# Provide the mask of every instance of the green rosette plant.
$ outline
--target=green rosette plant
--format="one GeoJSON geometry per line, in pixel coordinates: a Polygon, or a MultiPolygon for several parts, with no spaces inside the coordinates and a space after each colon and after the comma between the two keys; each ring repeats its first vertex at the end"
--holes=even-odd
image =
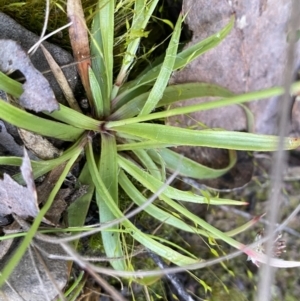
{"type": "MultiPolygon", "coordinates": [[[[177,172],[182,176],[200,179],[216,178],[227,172],[236,162],[235,150],[260,151],[275,151],[278,145],[278,137],[274,136],[211,129],[197,130],[175,127],[163,124],[168,117],[235,104],[240,104],[254,100],[281,95],[285,92],[279,87],[240,95],[236,95],[224,88],[212,84],[200,83],[192,83],[168,85],[172,72],[183,68],[194,59],[220,44],[230,32],[234,23],[234,18],[220,31],[189,48],[178,51],[179,40],[184,16],[180,15],[175,26],[162,62],[156,61],[132,80],[126,81],[138,55],[138,49],[158,0],[149,1],[139,0],[134,1],[133,14],[127,29],[122,63],[118,74],[114,79],[114,27],[115,13],[121,8],[113,1],[99,0],[94,14],[90,36],[91,64],[80,75],[85,78],[85,86],[91,107],[91,111],[89,116],[61,104],[59,110],[38,116],[1,100],[0,105],[0,118],[18,127],[46,137],[50,137],[70,142],[70,146],[57,158],[49,160],[31,161],[35,178],[40,177],[63,163],[67,163],[65,169],[46,203],[35,220],[20,247],[2,273],[0,284],[6,279],[25,251],[37,230],[42,219],[69,170],[83,151],[86,162],[79,179],[82,184],[89,185],[87,194],[74,202],[69,209],[69,227],[82,227],[93,195],[99,208],[99,218],[101,225],[119,218],[121,223],[110,227],[101,232],[103,245],[107,257],[119,258],[109,261],[113,268],[122,271],[131,271],[135,269],[126,255],[126,237],[131,236],[134,241],[178,266],[183,266],[199,262],[199,255],[189,253],[179,246],[170,243],[157,235],[151,235],[143,232],[123,214],[123,207],[120,203],[120,188],[136,206],[142,206],[148,199],[142,192],[142,187],[155,194],[165,183],[167,172],[177,172]],[[201,146],[228,149],[230,157],[228,168],[218,169],[209,168],[182,156],[171,149],[178,146],[201,146]],[[171,104],[193,98],[210,96],[217,97],[219,100],[186,107],[169,109],[171,104]]],[[[190,202],[212,206],[225,205],[246,205],[243,202],[204,195],[199,195],[168,186],[158,196],[159,201],[149,204],[144,210],[151,218],[175,228],[210,238],[219,239],[253,257],[258,256],[253,250],[248,249],[232,237],[251,226],[253,221],[227,233],[221,231],[194,214],[183,206],[184,202],[190,202]]],[[[17,97],[22,94],[22,85],[1,73],[1,89],[17,97]]],[[[15,157],[0,157],[0,164],[19,166],[22,159],[15,157]]],[[[285,149],[294,149],[300,145],[299,139],[286,137],[285,142],[285,149]]],[[[299,84],[293,84],[292,91],[299,90],[299,84]]]]}

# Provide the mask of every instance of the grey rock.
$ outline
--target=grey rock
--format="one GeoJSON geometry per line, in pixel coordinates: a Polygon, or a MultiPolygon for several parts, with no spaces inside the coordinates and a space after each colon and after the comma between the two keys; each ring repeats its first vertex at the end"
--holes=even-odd
{"type": "MultiPolygon", "coordinates": [[[[191,63],[184,69],[174,75],[174,82],[189,82],[193,81],[213,83],[226,87],[236,93],[243,93],[283,85],[283,78],[287,56],[288,43],[287,39],[289,31],[288,27],[291,10],[291,0],[245,1],[240,0],[234,1],[229,0],[225,1],[185,0],[183,4],[183,11],[188,13],[185,21],[193,32],[193,39],[186,48],[217,32],[228,23],[231,16],[235,15],[236,21],[233,29],[223,42],[191,63]]],[[[194,119],[203,122],[212,127],[220,127],[230,130],[248,130],[244,111],[238,106],[231,106],[226,108],[217,109],[191,114],[194,119]]],[[[278,131],[277,121],[278,111],[278,98],[251,102],[248,106],[255,116],[254,132],[275,135],[278,131]]],[[[300,60],[300,45],[298,41],[296,53],[294,73],[299,66],[300,60]]],[[[178,121],[185,125],[191,123],[191,118],[183,117],[178,121]]],[[[186,102],[185,106],[201,102],[202,100],[197,99],[186,102]]]]}
{"type": "MultiPolygon", "coordinates": [[[[11,39],[17,41],[26,52],[38,41],[39,37],[26,29],[17,23],[11,18],[4,13],[0,12],[0,39],[11,39]]],[[[72,55],[59,47],[47,42],[43,42],[43,44],[51,54],[59,66],[63,66],[62,69],[69,83],[72,90],[74,90],[79,81],[78,76],[72,55]]],[[[51,72],[48,64],[41,49],[40,48],[30,57],[33,64],[38,70],[42,72],[49,82],[55,94],[58,101],[64,101],[64,97],[62,92],[54,77],[51,72]]]]}
{"type": "MultiPolygon", "coordinates": [[[[0,120],[0,145],[3,147],[13,155],[20,157],[22,157],[23,151],[23,147],[22,147],[16,143],[13,137],[9,134],[3,121],[0,120]]],[[[1,155],[2,155],[1,151],[0,154],[1,155]]]]}
{"type": "MultiPolygon", "coordinates": [[[[287,58],[289,26],[292,0],[270,0],[250,1],[238,0],[234,1],[228,0],[221,1],[217,0],[183,0],[183,12],[188,14],[185,21],[193,34],[193,38],[186,47],[187,48],[220,31],[229,21],[231,17],[235,15],[235,24],[229,35],[216,47],[210,50],[173,75],[172,83],[203,82],[217,84],[239,94],[260,90],[282,85],[287,58]]],[[[203,123],[212,128],[222,128],[233,131],[250,131],[263,134],[278,134],[278,119],[280,112],[278,105],[281,98],[273,97],[273,98],[250,102],[246,105],[253,114],[254,120],[252,128],[248,128],[247,117],[246,113],[241,106],[235,105],[204,111],[200,111],[186,115],[172,117],[168,119],[169,124],[181,127],[199,128],[199,123],[203,123]]],[[[246,154],[238,153],[238,162],[234,168],[221,179],[205,182],[206,185],[219,189],[230,189],[242,186],[250,181],[253,168],[251,160],[246,154]],[[237,178],[238,183],[234,183],[237,178]]],[[[202,164],[215,168],[225,168],[228,164],[228,155],[221,149],[186,147],[180,149],[180,153],[202,164]]],[[[213,98],[198,98],[175,104],[173,107],[193,105],[214,100],[213,98]]],[[[291,72],[295,74],[300,64],[300,44],[298,41],[296,48],[295,65],[291,72]]],[[[300,104],[298,110],[294,110],[294,116],[300,116],[300,104]]],[[[294,128],[295,132],[300,132],[300,123],[294,128]]]]}
{"type": "Polygon", "coordinates": [[[7,74],[11,70],[19,70],[25,76],[25,83],[23,83],[23,92],[19,98],[19,102],[22,107],[38,112],[45,111],[51,112],[59,109],[59,104],[55,98],[53,91],[45,77],[34,67],[26,52],[22,48],[16,41],[9,39],[0,39],[0,69],[7,74]]]}
{"type": "MultiPolygon", "coordinates": [[[[0,290],[0,301],[30,301],[53,300],[58,294],[57,289],[62,290],[67,281],[67,265],[66,261],[50,259],[46,256],[40,253],[46,266],[46,268],[35,251],[32,248],[32,253],[35,264],[39,272],[39,277],[37,274],[28,249],[6,283],[0,290]],[[50,275],[50,277],[46,272],[47,268],[50,275]]],[[[47,242],[38,241],[39,247],[51,254],[61,255],[64,254],[60,247],[58,245],[47,242]]],[[[13,253],[10,249],[10,252],[0,260],[0,269],[2,270],[5,265],[8,261],[13,253]]],[[[13,249],[15,250],[17,246],[13,245],[13,249]]]]}

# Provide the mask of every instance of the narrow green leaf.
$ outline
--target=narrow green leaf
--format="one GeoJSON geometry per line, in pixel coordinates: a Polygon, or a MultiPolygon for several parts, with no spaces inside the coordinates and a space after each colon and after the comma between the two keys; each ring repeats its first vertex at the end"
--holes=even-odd
{"type": "Polygon", "coordinates": [[[92,68],[98,81],[102,95],[103,101],[103,110],[104,116],[108,116],[110,112],[110,105],[112,89],[113,74],[113,55],[114,29],[114,15],[115,1],[99,0],[97,6],[95,16],[93,20],[92,32],[91,37],[91,54],[97,58],[92,61],[92,68]]]}
{"type": "Polygon", "coordinates": [[[95,115],[99,118],[103,117],[104,115],[104,107],[102,94],[100,86],[94,73],[92,69],[90,67],[89,69],[89,79],[92,93],[94,106],[95,115]]]}
{"type": "MultiPolygon", "coordinates": [[[[169,186],[164,191],[161,195],[164,195],[170,198],[177,200],[189,202],[202,204],[219,205],[245,205],[245,203],[243,202],[225,199],[211,197],[208,204],[207,198],[198,195],[188,191],[182,191],[173,187],[169,186]]],[[[119,155],[118,160],[120,167],[122,168],[133,177],[139,181],[142,185],[149,189],[154,193],[161,187],[162,187],[163,183],[128,160],[119,155]]]]}
{"type": "MultiPolygon", "coordinates": [[[[132,151],[138,149],[154,149],[158,150],[162,148],[175,147],[181,145],[179,144],[177,145],[175,142],[174,144],[168,143],[162,143],[158,141],[154,140],[146,140],[144,141],[139,142],[127,143],[121,144],[117,146],[118,151],[132,151]]],[[[118,136],[125,136],[125,134],[123,133],[118,133],[118,136]]]]}
{"type": "MultiPolygon", "coordinates": [[[[120,100],[118,97],[112,100],[112,111],[115,111],[122,108],[124,105],[125,104],[129,102],[133,99],[137,97],[138,97],[144,93],[148,92],[152,85],[146,86],[148,85],[144,85],[144,86],[139,87],[136,89],[131,91],[126,94],[120,100]]],[[[147,96],[143,102],[142,101],[141,106],[137,113],[141,110],[142,106],[147,98],[148,97],[148,93],[147,96]]],[[[116,119],[117,121],[120,118],[118,117],[116,119]]],[[[112,120],[116,120],[115,119],[114,117],[112,120]]]]}
{"type": "MultiPolygon", "coordinates": [[[[205,234],[205,232],[200,230],[200,232],[195,228],[189,225],[175,216],[163,210],[152,204],[149,205],[143,210],[156,219],[162,222],[173,226],[177,228],[185,231],[194,233],[205,234]]],[[[143,205],[147,200],[137,189],[128,178],[123,171],[120,171],[119,176],[119,181],[121,186],[126,193],[132,200],[132,201],[139,206],[143,205]]]]}
{"type": "MultiPolygon", "coordinates": [[[[78,151],[82,149],[86,142],[86,136],[83,136],[73,145],[68,149],[59,157],[54,159],[43,161],[44,160],[36,161],[31,161],[32,168],[33,172],[33,176],[35,179],[45,174],[50,171],[57,166],[60,165],[69,160],[74,156],[75,156],[78,151]]],[[[22,162],[20,158],[8,157],[6,161],[6,158],[0,157],[0,164],[10,165],[15,166],[19,166],[23,163],[22,162]]],[[[20,183],[24,184],[24,181],[20,173],[14,176],[14,179],[20,183]]]]}
{"type": "Polygon", "coordinates": [[[194,82],[196,83],[189,83],[179,84],[168,86],[165,90],[162,98],[157,107],[160,107],[169,105],[179,101],[186,100],[198,97],[219,97],[228,98],[236,95],[229,90],[220,86],[214,84],[202,83],[194,82]]]}
{"type": "Polygon", "coordinates": [[[60,109],[51,113],[44,112],[45,115],[53,117],[55,119],[63,122],[73,126],[74,127],[86,130],[89,130],[98,131],[101,123],[99,120],[96,120],[70,108],[60,104],[60,109]]]}
{"type": "Polygon", "coordinates": [[[254,217],[254,218],[249,221],[241,226],[238,227],[234,229],[227,232],[225,233],[229,236],[234,236],[247,230],[258,222],[259,220],[264,214],[263,215],[254,217]]]}
{"type": "MultiPolygon", "coordinates": [[[[78,179],[79,183],[79,185],[88,185],[86,194],[78,198],[73,202],[70,205],[67,210],[68,214],[68,226],[71,227],[80,227],[84,225],[86,218],[86,217],[95,188],[90,175],[87,163],[86,163],[83,168],[78,179]]],[[[73,244],[74,246],[74,241],[73,244]]]]}
{"type": "Polygon", "coordinates": [[[101,92],[103,100],[103,111],[105,116],[109,114],[110,108],[110,97],[108,97],[109,93],[108,88],[108,72],[106,69],[105,56],[104,58],[103,45],[101,28],[100,17],[102,7],[99,0],[96,10],[95,16],[92,23],[91,36],[90,35],[91,43],[90,47],[91,53],[92,58],[93,56],[92,63],[92,68],[96,78],[100,87],[101,92]]]}
{"type": "Polygon", "coordinates": [[[152,159],[145,150],[140,149],[138,150],[134,150],[133,152],[141,162],[147,171],[156,178],[162,181],[162,176],[160,172],[160,168],[156,165],[152,159]]]}
{"type": "MultiPolygon", "coordinates": [[[[75,277],[75,280],[69,288],[65,291],[64,296],[67,297],[71,294],[72,294],[71,299],[69,298],[66,300],[71,301],[75,301],[79,295],[82,291],[87,279],[85,277],[84,279],[85,272],[83,271],[82,270],[76,279],[75,277]]],[[[57,301],[63,301],[62,299],[58,299],[57,301]]]]}
{"type": "Polygon", "coordinates": [[[231,31],[234,25],[235,19],[234,17],[231,17],[231,19],[227,25],[217,33],[198,43],[192,46],[187,48],[178,54],[176,60],[174,68],[174,70],[176,70],[184,67],[199,56],[211,49],[214,48],[222,42],[231,31]]]}
{"type": "Polygon", "coordinates": [[[15,97],[20,97],[20,96],[23,92],[22,84],[12,79],[0,71],[0,90],[2,90],[11,95],[15,97]]]}
{"type": "MultiPolygon", "coordinates": [[[[215,47],[228,35],[232,28],[234,24],[234,18],[231,18],[230,22],[219,32],[196,44],[177,54],[174,66],[173,71],[182,68],[202,54],[215,47]]],[[[139,87],[139,86],[147,84],[153,82],[157,77],[160,71],[162,65],[160,64],[148,71],[140,77],[135,80],[130,82],[124,86],[121,92],[117,98],[121,99],[124,95],[139,87]]]]}
{"type": "Polygon", "coordinates": [[[101,91],[103,96],[107,96],[107,84],[106,86],[107,76],[104,68],[103,55],[102,42],[100,29],[99,14],[96,14],[94,18],[92,23],[90,48],[91,52],[92,60],[92,69],[98,82],[101,91]]]}
{"type": "MultiPolygon", "coordinates": [[[[169,105],[179,101],[181,101],[198,97],[230,97],[234,95],[233,93],[226,89],[222,87],[216,85],[204,83],[187,83],[185,84],[173,85],[166,87],[161,100],[157,104],[156,108],[169,105]]],[[[134,98],[129,101],[112,114],[110,120],[117,120],[130,118],[138,115],[142,108],[150,93],[150,92],[140,94],[134,98]]]]}
{"type": "Polygon", "coordinates": [[[22,162],[22,158],[20,157],[8,157],[4,156],[3,158],[1,155],[0,160],[0,165],[17,166],[21,166],[22,162]]]}
{"type": "MultiPolygon", "coordinates": [[[[219,177],[229,171],[235,164],[237,159],[235,151],[229,151],[229,163],[227,167],[220,169],[213,169],[198,163],[175,152],[165,148],[163,148],[158,150],[166,166],[169,170],[174,171],[179,168],[179,174],[183,176],[199,179],[208,179],[215,178],[219,177]]],[[[158,163],[156,158],[156,152],[150,149],[148,152],[151,157],[154,161],[158,163]]]]}
{"type": "Polygon", "coordinates": [[[205,291],[205,293],[206,295],[208,291],[211,292],[212,292],[212,288],[208,285],[207,286],[206,282],[200,279],[199,280],[200,285],[201,284],[205,291]]]}
{"type": "Polygon", "coordinates": [[[38,117],[23,110],[19,109],[4,101],[0,99],[0,118],[16,126],[33,132],[39,134],[43,136],[52,137],[63,140],[68,141],[72,141],[78,138],[84,131],[84,130],[77,128],[72,126],[38,117]]]}
{"type": "Polygon", "coordinates": [[[146,102],[139,115],[141,116],[146,115],[152,112],[155,108],[157,104],[163,96],[163,93],[169,81],[171,75],[173,71],[179,42],[179,39],[181,31],[182,15],[180,14],[178,19],[173,33],[167,49],[165,58],[160,70],[158,76],[146,102]]]}
{"type": "MultiPolygon", "coordinates": [[[[194,105],[176,108],[146,115],[117,121],[112,121],[107,124],[107,128],[108,127],[119,125],[135,123],[153,120],[158,119],[166,118],[178,115],[187,114],[198,111],[202,111],[226,106],[235,104],[239,104],[250,101],[260,99],[272,97],[281,95],[284,91],[284,89],[280,87],[275,87],[273,88],[256,92],[252,92],[230,97],[225,99],[215,100],[217,101],[206,102],[194,105]]],[[[298,85],[298,83],[294,83],[291,90],[292,92],[298,85]]],[[[168,103],[165,103],[166,106],[168,103]]]]}
{"type": "MultiPolygon", "coordinates": [[[[181,265],[190,264],[197,262],[197,260],[183,255],[179,253],[168,247],[167,247],[151,238],[150,236],[142,232],[133,225],[129,220],[125,219],[122,223],[127,229],[128,233],[135,239],[140,243],[159,255],[169,260],[175,264],[181,266],[181,265]]],[[[98,173],[95,161],[93,157],[93,152],[92,147],[90,142],[87,148],[86,156],[87,154],[87,160],[93,181],[95,185],[98,194],[99,194],[106,198],[107,203],[117,219],[125,216],[123,214],[113,200],[101,179],[98,173]]]]}
{"type": "MultiPolygon", "coordinates": [[[[175,214],[170,214],[169,212],[165,211],[154,205],[150,204],[143,210],[154,218],[162,222],[177,228],[184,231],[191,233],[199,234],[208,237],[212,236],[207,231],[194,227],[187,223],[182,219],[182,220],[175,216],[175,214]]],[[[119,181],[121,186],[125,192],[131,199],[133,202],[139,206],[143,205],[147,200],[138,190],[132,183],[128,178],[123,171],[120,171],[119,177],[119,181]]],[[[174,205],[175,203],[172,199],[167,202],[171,208],[180,208],[180,204],[174,205]]],[[[238,228],[235,233],[239,230],[238,228]]]]}
{"type": "MultiPolygon", "coordinates": [[[[100,176],[109,194],[114,201],[118,207],[118,173],[117,154],[115,137],[104,132],[101,136],[101,154],[99,168],[98,168],[100,176]]],[[[102,238],[104,247],[107,257],[120,257],[124,256],[120,239],[120,235],[117,231],[113,232],[107,231],[102,231],[102,238]]],[[[99,210],[99,217],[101,223],[105,223],[113,220],[115,216],[111,210],[107,200],[105,196],[96,192],[96,197],[99,210]]],[[[126,270],[126,264],[124,259],[110,261],[115,270],[126,270]]],[[[118,226],[115,226],[108,229],[118,229],[118,226]]]]}
{"type": "Polygon", "coordinates": [[[121,141],[130,140],[128,141],[133,141],[135,142],[145,140],[141,138],[134,135],[120,133],[116,133],[116,137],[119,138],[120,138],[121,141]]]}
{"type": "Polygon", "coordinates": [[[113,62],[114,58],[113,54],[114,34],[114,17],[115,1],[99,0],[98,2],[98,6],[100,9],[98,12],[100,20],[100,27],[102,42],[105,69],[107,76],[107,94],[103,97],[107,97],[110,101],[111,97],[113,77],[113,62]]]}
{"type": "Polygon", "coordinates": [[[244,111],[246,117],[247,123],[246,131],[252,133],[256,132],[255,131],[255,118],[254,114],[246,105],[240,104],[239,105],[244,111]]]}
{"type": "MultiPolygon", "coordinates": [[[[217,238],[221,239],[226,242],[230,245],[238,249],[242,250],[246,247],[240,243],[229,236],[225,233],[206,222],[191,212],[187,209],[171,199],[171,198],[166,195],[166,190],[158,197],[162,200],[168,204],[172,208],[176,210],[181,214],[190,219],[193,223],[198,225],[208,232],[205,236],[209,235],[217,238]]],[[[137,173],[134,175],[125,168],[124,169],[136,179],[142,183],[146,188],[150,189],[150,191],[155,192],[156,190],[153,184],[152,178],[147,178],[146,173],[137,173]]],[[[128,161],[129,165],[132,165],[132,163],[128,161]]],[[[177,190],[180,194],[182,191],[177,190]]],[[[170,188],[172,187],[168,187],[167,190],[170,188]]],[[[126,160],[124,159],[125,164],[126,160]]],[[[130,170],[133,171],[133,169],[130,170]]]]}
{"type": "MultiPolygon", "coordinates": [[[[68,227],[80,227],[84,226],[89,208],[95,191],[95,187],[91,178],[88,167],[87,162],[82,170],[82,171],[78,179],[79,181],[79,185],[86,185],[88,186],[85,194],[79,197],[73,201],[67,209],[68,227]]],[[[78,245],[79,239],[72,241],[72,245],[76,250],[78,245]]]]}
{"type": "Polygon", "coordinates": [[[137,0],[133,2],[135,6],[134,9],[134,13],[131,26],[126,35],[127,39],[127,43],[128,45],[123,59],[121,68],[116,80],[116,83],[113,90],[112,97],[113,98],[116,96],[120,87],[123,83],[125,79],[128,74],[129,69],[131,68],[136,56],[136,53],[138,49],[142,35],[136,33],[143,33],[154,10],[159,0],[155,0],[153,1],[147,2],[143,0],[137,0]]]}
{"type": "Polygon", "coordinates": [[[156,162],[158,165],[159,163],[161,176],[161,181],[166,182],[166,163],[163,157],[161,156],[160,151],[161,150],[157,149],[154,148],[150,150],[151,152],[151,157],[155,163],[156,162]]]}
{"type": "MultiPolygon", "coordinates": [[[[164,125],[140,123],[138,124],[130,124],[112,128],[117,131],[128,134],[133,134],[139,137],[152,140],[167,144],[172,143],[178,145],[203,146],[217,148],[221,148],[238,150],[257,151],[275,151],[278,147],[278,136],[262,135],[257,134],[217,130],[202,130],[200,131],[168,126],[164,125]]],[[[284,140],[284,149],[296,149],[300,144],[300,138],[289,137],[284,140]]]]}
{"type": "MultiPolygon", "coordinates": [[[[140,78],[151,70],[155,67],[159,65],[160,64],[162,64],[165,56],[164,54],[160,54],[158,57],[154,58],[153,62],[152,60],[150,61],[152,62],[145,66],[145,68],[138,73],[137,77],[141,77],[140,78]]],[[[124,86],[125,88],[132,83],[130,81],[126,83],[121,87],[121,94],[124,90],[124,86]]],[[[182,45],[183,47],[183,44],[182,45]]]]}

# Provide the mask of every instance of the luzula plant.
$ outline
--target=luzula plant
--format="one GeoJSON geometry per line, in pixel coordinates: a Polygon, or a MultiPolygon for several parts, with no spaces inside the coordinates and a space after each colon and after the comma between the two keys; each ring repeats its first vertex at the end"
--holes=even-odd
{"type": "MultiPolygon", "coordinates": [[[[147,201],[141,190],[141,186],[153,194],[165,184],[167,172],[179,171],[179,175],[200,179],[215,178],[227,172],[236,162],[235,150],[264,151],[275,151],[279,139],[275,136],[261,135],[220,130],[197,130],[168,126],[160,122],[168,117],[235,104],[280,95],[284,92],[282,88],[277,88],[240,95],[235,95],[226,89],[215,85],[203,83],[190,83],[174,85],[168,85],[172,72],[185,67],[191,61],[222,42],[230,31],[234,23],[233,17],[228,25],[213,35],[193,46],[178,53],[179,38],[184,15],[180,15],[174,28],[163,62],[152,64],[132,80],[126,81],[135,62],[141,38],[159,0],[148,1],[134,0],[133,15],[125,36],[127,48],[123,55],[123,61],[117,76],[113,77],[114,58],[113,54],[114,40],[114,15],[123,8],[113,1],[100,0],[96,9],[90,34],[90,51],[87,44],[82,46],[87,37],[83,14],[70,13],[76,1],[69,1],[69,15],[72,22],[71,35],[73,51],[78,63],[78,69],[90,103],[91,109],[89,116],[61,104],[56,111],[39,116],[21,109],[2,100],[0,102],[0,118],[18,127],[46,137],[51,137],[70,142],[70,146],[57,158],[49,160],[32,161],[34,177],[40,177],[60,165],[67,162],[64,170],[48,200],[36,218],[20,248],[11,261],[16,264],[29,244],[67,173],[83,151],[86,161],[79,179],[82,184],[89,185],[88,192],[81,200],[69,209],[69,225],[78,227],[83,225],[90,202],[94,194],[98,205],[100,223],[105,223],[116,219],[123,218],[119,225],[111,227],[102,232],[102,240],[107,257],[119,257],[110,262],[115,270],[130,271],[135,269],[126,258],[126,239],[129,235],[138,244],[142,245],[178,266],[183,266],[199,262],[198,254],[190,254],[177,245],[170,245],[160,237],[144,233],[130,220],[124,217],[124,208],[120,201],[120,188],[136,206],[140,206],[147,201]],[[216,170],[199,164],[174,152],[171,147],[190,145],[230,149],[230,162],[227,168],[216,170]],[[191,98],[217,96],[219,100],[181,108],[167,109],[171,104],[191,98]],[[79,33],[80,41],[75,38],[79,33]]],[[[241,250],[256,261],[266,262],[266,258],[231,237],[253,225],[254,220],[227,233],[221,231],[194,214],[181,204],[185,202],[190,202],[212,206],[225,205],[245,205],[245,202],[198,195],[169,186],[158,196],[159,202],[150,204],[143,210],[152,218],[170,226],[206,237],[222,240],[237,249],[241,250]]],[[[22,93],[22,85],[3,75],[2,88],[9,94],[19,97],[22,93]]],[[[21,159],[14,157],[0,157],[0,164],[13,165],[21,165],[21,159]]],[[[298,138],[285,138],[285,149],[295,149],[300,144],[298,138]]],[[[2,274],[4,280],[11,272],[13,265],[8,265],[2,274]]],[[[299,89],[299,84],[292,86],[293,91],[299,89]]],[[[279,265],[277,258],[272,264],[279,265]]]]}

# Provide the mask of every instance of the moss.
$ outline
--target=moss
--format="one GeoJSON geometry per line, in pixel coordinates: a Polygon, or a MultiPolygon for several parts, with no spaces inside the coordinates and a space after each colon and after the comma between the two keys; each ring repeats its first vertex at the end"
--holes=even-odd
{"type": "MultiPolygon", "coordinates": [[[[45,15],[45,1],[41,0],[29,0],[25,2],[21,1],[12,0],[0,0],[0,5],[1,11],[12,17],[16,21],[27,29],[33,32],[39,36],[43,27],[45,15]]],[[[61,9],[65,9],[64,4],[60,3],[60,1],[51,1],[50,8],[49,20],[48,25],[48,33],[62,26],[67,23],[67,18],[66,13],[61,9]]],[[[62,34],[67,37],[68,36],[65,30],[62,34]]]]}
{"type": "Polygon", "coordinates": [[[218,287],[218,285],[215,285],[213,291],[213,292],[209,300],[210,301],[221,301],[219,300],[226,301],[246,301],[248,300],[242,292],[236,289],[230,289],[227,293],[226,290],[225,291],[223,287],[218,287]]]}
{"type": "Polygon", "coordinates": [[[102,240],[101,235],[101,233],[97,233],[93,235],[89,238],[88,244],[90,252],[95,253],[104,252],[102,240]]]}

